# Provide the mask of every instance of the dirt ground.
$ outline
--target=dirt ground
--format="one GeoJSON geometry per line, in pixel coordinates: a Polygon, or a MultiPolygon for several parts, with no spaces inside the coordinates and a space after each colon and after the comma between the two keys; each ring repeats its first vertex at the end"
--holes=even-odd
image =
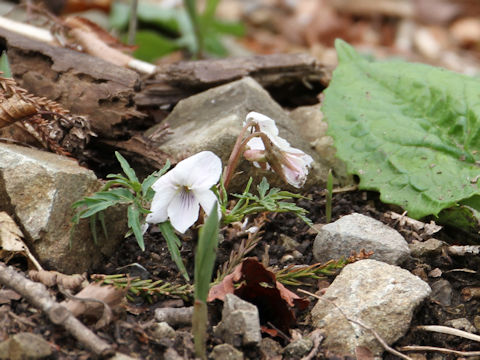
{"type": "MultiPolygon", "coordinates": [[[[416,325],[433,325],[444,324],[446,320],[466,317],[473,325],[478,323],[479,302],[475,298],[468,301],[460,295],[463,287],[480,287],[480,280],[476,274],[467,271],[478,269],[479,257],[469,256],[453,258],[444,253],[427,259],[411,259],[403,266],[432,283],[438,279],[425,276],[430,271],[439,267],[454,289],[450,306],[445,306],[434,300],[427,300],[419,309],[413,320],[409,332],[394,346],[421,345],[451,348],[461,351],[480,350],[476,342],[442,334],[424,333],[413,330],[416,325]]],[[[117,346],[119,351],[146,359],[160,359],[166,348],[173,346],[182,357],[193,358],[193,345],[189,327],[178,328],[176,341],[155,339],[151,334],[155,309],[161,307],[179,307],[192,305],[191,298],[183,298],[176,296],[155,296],[135,296],[116,314],[112,323],[96,332],[100,337],[117,346]]],[[[105,263],[104,267],[96,269],[96,273],[107,274],[127,272],[132,276],[181,284],[183,281],[169,255],[167,247],[160,234],[154,228],[146,238],[146,250],[142,253],[133,237],[127,238],[117,253],[105,263]]],[[[23,300],[13,301],[0,306],[0,340],[21,331],[37,333],[47,339],[56,350],[52,359],[90,359],[91,355],[61,328],[52,324],[47,317],[23,300]]],[[[303,256],[289,263],[310,264],[314,263],[311,250],[315,235],[302,221],[289,214],[279,214],[268,218],[264,230],[263,239],[249,255],[263,259],[267,245],[270,266],[283,266],[289,264],[281,259],[293,249],[286,249],[280,240],[284,235],[293,239],[299,244],[295,247],[303,256]]],[[[407,226],[400,226],[384,215],[391,208],[379,201],[377,193],[353,191],[333,195],[332,222],[344,215],[356,212],[370,216],[386,223],[401,232],[409,243],[416,238],[413,231],[407,226]]],[[[323,189],[314,189],[306,195],[309,199],[302,199],[298,203],[310,211],[309,216],[316,223],[325,223],[325,202],[323,189]]],[[[195,241],[187,232],[182,253],[189,272],[192,276],[195,241]]],[[[316,301],[312,301],[310,307],[296,314],[297,322],[292,330],[306,335],[313,330],[308,324],[308,312],[316,301]]],[[[434,237],[452,244],[464,244],[469,242],[463,235],[449,229],[443,229],[434,237]]],[[[209,350],[218,343],[212,336],[211,326],[220,320],[222,302],[215,302],[210,305],[209,350]]],[[[224,242],[219,247],[217,261],[219,265],[228,258],[231,249],[238,247],[238,239],[224,242]]],[[[335,276],[329,276],[319,280],[307,280],[308,286],[302,287],[315,293],[319,285],[324,288],[335,276]]],[[[259,349],[243,349],[247,358],[256,359],[265,358],[259,349]]],[[[12,260],[19,270],[26,270],[21,258],[12,260]]],[[[323,354],[321,348],[316,358],[336,358],[331,354],[323,354]]],[[[288,342],[281,336],[273,339],[284,347],[288,342]]],[[[61,301],[63,296],[54,288],[52,292],[61,301]]],[[[393,359],[393,355],[385,354],[384,359],[393,359]]],[[[87,319],[83,319],[87,324],[94,325],[87,319]]]]}

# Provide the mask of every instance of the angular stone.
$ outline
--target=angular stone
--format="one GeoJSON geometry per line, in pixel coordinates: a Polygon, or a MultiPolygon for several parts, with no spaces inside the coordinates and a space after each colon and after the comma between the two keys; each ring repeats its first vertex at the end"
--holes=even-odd
{"type": "Polygon", "coordinates": [[[122,353],[117,352],[113,355],[115,356],[110,357],[109,360],[136,360],[140,358],[135,358],[122,353]]]}
{"type": "Polygon", "coordinates": [[[405,334],[409,327],[415,309],[431,292],[429,285],[403,268],[368,259],[360,261],[347,265],[328,288],[311,312],[313,325],[322,330],[326,337],[321,345],[336,354],[354,356],[356,346],[362,346],[367,348],[376,356],[380,356],[385,350],[369,331],[357,324],[347,320],[345,316],[359,322],[376,331],[387,344],[391,344],[405,334]]]}
{"type": "Polygon", "coordinates": [[[229,344],[219,344],[221,345],[216,345],[213,349],[209,357],[213,360],[243,360],[244,358],[243,353],[231,345],[229,344]]]}
{"type": "Polygon", "coordinates": [[[435,238],[431,238],[425,241],[415,241],[409,245],[410,250],[413,257],[423,257],[437,255],[441,253],[442,249],[445,245],[445,243],[435,238]]]}
{"type": "Polygon", "coordinates": [[[42,359],[48,357],[52,354],[52,350],[50,344],[39,335],[31,333],[19,333],[0,343],[0,359],[11,360],[29,360],[42,359]]]}
{"type": "Polygon", "coordinates": [[[259,344],[261,340],[261,336],[259,315],[257,307],[251,303],[247,302],[232,294],[226,294],[224,302],[224,306],[222,312],[222,320],[214,329],[215,336],[236,347],[245,346],[255,346],[259,344]]]}
{"type": "MultiPolygon", "coordinates": [[[[159,146],[159,150],[168,154],[174,162],[204,150],[209,150],[220,156],[225,167],[237,137],[240,133],[246,116],[250,111],[255,111],[268,116],[275,120],[281,136],[290,142],[292,146],[298,148],[312,156],[315,162],[308,177],[306,186],[324,183],[328,170],[323,161],[316,153],[311,151],[310,145],[298,134],[298,130],[285,112],[256,81],[251,78],[246,78],[213,88],[201,93],[180,101],[165,121],[173,133],[159,146]]],[[[279,186],[286,187],[277,176],[273,176],[271,172],[255,168],[252,164],[242,159],[238,169],[244,172],[233,180],[231,189],[243,190],[243,186],[250,176],[254,176],[254,182],[259,182],[262,176],[266,176],[270,183],[279,186]]],[[[158,125],[149,129],[144,135],[151,136],[164,125],[158,125]]]]}
{"type": "Polygon", "coordinates": [[[127,230],[125,212],[112,209],[106,212],[106,222],[109,238],[105,239],[99,233],[99,246],[94,244],[88,222],[82,222],[75,230],[70,243],[71,222],[74,212],[71,206],[74,202],[98,190],[101,185],[92,171],[78,165],[74,160],[51,153],[43,151],[7,144],[0,144],[0,208],[6,210],[18,223],[25,237],[27,245],[44,267],[67,273],[82,273],[99,264],[105,255],[111,255],[127,230]]]}
{"type": "Polygon", "coordinates": [[[453,292],[453,288],[449,281],[445,279],[440,279],[436,281],[431,285],[432,292],[430,297],[434,301],[442,305],[447,307],[452,305],[453,292]]]}
{"type": "Polygon", "coordinates": [[[379,221],[364,215],[356,213],[347,215],[332,223],[325,225],[320,229],[313,246],[313,253],[316,260],[320,262],[325,262],[332,259],[337,259],[341,257],[347,257],[351,255],[352,251],[358,252],[363,249],[375,252],[371,258],[391,264],[400,264],[409,256],[410,252],[408,245],[404,238],[395,230],[385,225],[379,221]]]}
{"type": "Polygon", "coordinates": [[[335,177],[341,184],[345,185],[354,183],[352,176],[347,173],[346,164],[335,156],[336,152],[333,138],[327,134],[328,124],[323,118],[323,114],[321,110],[321,104],[299,107],[290,112],[290,117],[301,135],[309,142],[311,146],[325,162],[328,167],[332,169],[335,177]]]}
{"type": "Polygon", "coordinates": [[[266,337],[262,339],[259,348],[262,358],[262,359],[269,360],[278,360],[282,359],[282,355],[281,354],[283,350],[281,345],[276,341],[270,338],[266,337]]]}
{"type": "Polygon", "coordinates": [[[289,343],[283,350],[283,359],[290,360],[295,360],[303,358],[312,349],[313,345],[313,341],[307,337],[303,337],[289,343]]]}
{"type": "Polygon", "coordinates": [[[153,327],[151,336],[156,340],[161,340],[165,338],[169,338],[174,339],[176,335],[175,331],[168,323],[164,322],[158,322],[153,327]]]}

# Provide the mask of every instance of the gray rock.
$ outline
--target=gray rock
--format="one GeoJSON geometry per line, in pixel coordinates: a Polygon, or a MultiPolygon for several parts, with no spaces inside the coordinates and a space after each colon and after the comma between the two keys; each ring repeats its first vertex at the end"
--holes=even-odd
{"type": "Polygon", "coordinates": [[[290,113],[290,117],[301,135],[306,139],[318,154],[326,163],[328,167],[333,169],[333,172],[337,180],[344,185],[353,184],[353,177],[347,174],[346,164],[335,156],[336,152],[333,138],[327,134],[328,124],[323,118],[323,114],[321,110],[321,104],[316,105],[298,107],[290,113]]]}
{"type": "Polygon", "coordinates": [[[176,350],[170,347],[164,352],[163,357],[164,360],[182,360],[185,358],[178,354],[176,350]]]}
{"type": "Polygon", "coordinates": [[[223,340],[223,341],[236,347],[245,346],[254,346],[259,344],[261,340],[261,336],[259,316],[258,310],[256,306],[239,298],[232,294],[226,294],[224,302],[224,306],[222,312],[222,319],[218,326],[214,327],[214,332],[215,336],[223,340]]]}
{"type": "Polygon", "coordinates": [[[50,344],[39,335],[31,333],[19,333],[0,343],[0,359],[11,360],[33,360],[46,358],[52,354],[52,350],[50,344]]]}
{"type": "Polygon", "coordinates": [[[299,359],[303,357],[312,349],[313,345],[313,341],[307,337],[303,337],[294,341],[293,341],[286,346],[283,351],[283,358],[290,360],[299,359]]]}
{"type": "Polygon", "coordinates": [[[262,357],[262,359],[269,360],[275,360],[282,359],[282,355],[281,354],[283,351],[282,347],[279,343],[272,339],[267,337],[263,338],[262,339],[259,347],[262,357]]]}
{"type": "Polygon", "coordinates": [[[347,257],[351,255],[352,251],[358,252],[363,249],[375,252],[371,258],[391,264],[400,264],[409,256],[410,252],[408,245],[404,238],[395,230],[372,218],[356,213],[343,217],[332,223],[325,225],[320,229],[313,246],[313,253],[316,260],[320,262],[324,262],[342,257],[347,257]]]}
{"type": "Polygon", "coordinates": [[[351,319],[362,323],[377,332],[387,343],[391,344],[405,334],[408,329],[414,310],[429,294],[431,290],[427,283],[400,267],[369,259],[356,262],[346,266],[333,282],[311,312],[313,325],[317,328],[321,329],[325,336],[322,346],[336,354],[349,355],[354,356],[356,346],[362,346],[368,348],[375,356],[379,356],[385,351],[375,338],[371,332],[356,324],[346,320],[345,315],[351,319]]]}
{"type": "Polygon", "coordinates": [[[116,352],[113,356],[108,359],[111,360],[135,360],[139,358],[135,358],[122,353],[116,352]]]}
{"type": "Polygon", "coordinates": [[[453,319],[445,321],[445,326],[453,327],[453,328],[461,330],[472,333],[477,333],[477,329],[476,328],[468,319],[464,318],[456,318],[458,319],[453,319]]]}
{"type": "Polygon", "coordinates": [[[415,241],[409,245],[410,250],[413,257],[422,257],[440,254],[444,245],[446,245],[441,241],[435,238],[431,238],[425,241],[415,241]]]}
{"type": "Polygon", "coordinates": [[[152,337],[156,340],[162,340],[166,338],[173,339],[175,338],[176,334],[174,329],[166,322],[160,322],[155,324],[152,330],[152,337]]]}
{"type": "MultiPolygon", "coordinates": [[[[255,80],[246,76],[246,78],[213,88],[201,93],[180,101],[169,116],[165,120],[173,133],[157,149],[169,155],[171,160],[175,162],[203,150],[210,150],[219,156],[226,165],[236,139],[242,128],[246,115],[252,110],[268,116],[275,120],[281,136],[290,142],[292,146],[300,149],[312,156],[315,162],[308,177],[306,186],[325,182],[328,168],[320,157],[310,150],[310,146],[303,138],[297,135],[298,131],[293,124],[288,116],[283,110],[255,80]]],[[[238,169],[244,172],[235,178],[231,189],[243,190],[244,185],[250,176],[254,176],[254,181],[259,182],[262,176],[266,176],[270,183],[277,186],[282,185],[278,176],[273,176],[271,172],[261,170],[256,168],[246,161],[242,159],[238,169]]],[[[151,128],[144,134],[148,137],[153,137],[162,125],[158,125],[151,128]]]]}
{"type": "Polygon", "coordinates": [[[209,357],[214,360],[243,360],[244,358],[243,353],[231,345],[229,344],[221,344],[214,347],[209,357]]]}
{"type": "Polygon", "coordinates": [[[0,144],[0,208],[4,209],[18,221],[28,245],[43,266],[66,273],[84,272],[101,262],[102,254],[111,255],[126,232],[126,218],[125,211],[107,211],[106,217],[109,239],[105,240],[103,236],[99,236],[99,247],[94,244],[87,220],[75,229],[70,247],[71,220],[74,213],[71,206],[74,202],[99,189],[100,185],[93,172],[78,165],[74,160],[47,152],[8,144],[0,144]]]}

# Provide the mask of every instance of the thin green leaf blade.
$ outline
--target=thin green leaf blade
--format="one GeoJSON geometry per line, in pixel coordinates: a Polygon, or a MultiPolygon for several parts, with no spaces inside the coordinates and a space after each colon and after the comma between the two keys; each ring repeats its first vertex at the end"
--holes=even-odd
{"type": "Polygon", "coordinates": [[[218,243],[219,225],[218,205],[216,202],[200,232],[198,245],[195,257],[195,291],[194,289],[195,299],[205,302],[207,298],[216,257],[216,251],[218,243]]]}
{"type": "Polygon", "coordinates": [[[370,62],[356,53],[352,47],[340,40],[336,44],[340,62],[325,93],[325,100],[322,108],[329,126],[329,134],[334,138],[338,157],[345,161],[349,172],[360,177],[359,189],[379,190],[382,201],[399,205],[406,209],[411,217],[418,218],[428,215],[437,215],[441,210],[455,205],[459,202],[479,193],[478,185],[471,182],[480,171],[479,167],[475,162],[480,160],[480,82],[473,78],[425,65],[407,63],[398,61],[370,62]]]}
{"type": "Polygon", "coordinates": [[[7,53],[6,51],[3,51],[0,57],[0,71],[3,72],[2,76],[6,78],[12,78],[12,74],[8,58],[7,53]]]}
{"type": "Polygon", "coordinates": [[[140,214],[138,210],[134,205],[130,205],[127,210],[127,214],[128,224],[129,228],[131,228],[136,239],[138,244],[142,251],[146,250],[145,249],[143,234],[141,225],[140,220],[140,214]]]}
{"type": "Polygon", "coordinates": [[[166,241],[167,245],[173,261],[174,261],[177,267],[180,271],[183,277],[188,281],[190,281],[190,279],[186,269],[183,263],[180,252],[181,242],[176,235],[172,226],[170,222],[166,221],[157,225],[166,241]]]}
{"type": "Polygon", "coordinates": [[[130,181],[133,182],[137,183],[139,182],[134,170],[131,168],[127,161],[120,153],[116,151],[115,155],[121,166],[123,171],[130,181]]]}

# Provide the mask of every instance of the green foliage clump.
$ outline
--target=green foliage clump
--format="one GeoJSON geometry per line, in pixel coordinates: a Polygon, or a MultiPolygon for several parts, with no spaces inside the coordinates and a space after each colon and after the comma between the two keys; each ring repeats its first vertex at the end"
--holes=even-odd
{"type": "MultiPolygon", "coordinates": [[[[167,8],[158,4],[143,2],[139,2],[137,12],[140,28],[136,33],[135,44],[139,47],[133,54],[139,59],[152,62],[161,57],[173,51],[185,49],[191,54],[195,56],[207,54],[217,56],[227,56],[227,51],[222,42],[223,35],[243,36],[245,31],[243,25],[239,23],[219,21],[215,16],[219,0],[207,0],[204,12],[198,13],[196,1],[184,0],[185,7],[175,8],[167,8]]],[[[110,25],[117,30],[125,30],[128,24],[131,8],[129,4],[117,1],[113,4],[110,16],[110,25]]]]}
{"type": "Polygon", "coordinates": [[[222,200],[220,204],[223,216],[223,222],[227,224],[238,221],[242,221],[244,217],[253,214],[257,214],[263,212],[275,212],[279,213],[286,212],[291,212],[295,214],[307,224],[312,227],[312,222],[306,215],[308,211],[298,206],[290,200],[304,198],[302,195],[297,194],[286,191],[282,191],[277,188],[271,188],[265,176],[257,187],[258,192],[258,196],[250,193],[252,178],[250,178],[244,191],[242,194],[233,194],[238,200],[233,209],[228,209],[227,195],[225,189],[222,189],[223,195],[218,197],[222,200]]]}
{"type": "Polygon", "coordinates": [[[140,248],[145,250],[143,235],[142,224],[144,224],[144,218],[149,211],[147,210],[154,194],[154,190],[151,187],[153,183],[169,169],[170,165],[168,162],[162,169],[149,175],[141,184],[134,171],[123,156],[119,153],[115,151],[115,155],[120,164],[125,175],[117,174],[110,174],[106,177],[111,179],[102,188],[99,192],[75,202],[72,206],[76,211],[72,221],[76,226],[83,218],[90,218],[90,223],[95,243],[97,243],[96,221],[99,220],[106,237],[108,236],[105,223],[103,211],[110,207],[118,205],[127,205],[127,210],[128,226],[130,230],[126,237],[133,233],[140,248]]]}

